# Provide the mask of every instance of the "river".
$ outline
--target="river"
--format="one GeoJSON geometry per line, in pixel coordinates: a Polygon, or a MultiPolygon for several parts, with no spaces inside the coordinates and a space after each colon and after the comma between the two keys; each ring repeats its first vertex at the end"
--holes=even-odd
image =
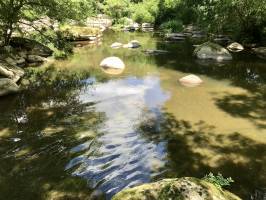
{"type": "Polygon", "coordinates": [[[34,75],[33,84],[26,91],[0,99],[0,199],[86,199],[92,194],[100,194],[108,200],[123,188],[166,178],[192,176],[200,178],[209,173],[220,173],[226,177],[231,177],[235,181],[228,189],[246,200],[255,189],[266,188],[266,62],[245,51],[233,54],[233,61],[224,63],[202,62],[192,56],[194,47],[191,42],[167,42],[154,33],[106,33],[101,46],[88,46],[75,50],[75,54],[66,60],[57,61],[34,75]],[[106,75],[99,67],[101,60],[109,56],[118,56],[125,62],[126,68],[122,75],[106,75]],[[204,82],[198,87],[185,87],[177,81],[188,74],[197,74],[204,82]],[[139,49],[111,49],[110,45],[114,42],[126,43],[136,39],[143,45],[139,49]],[[168,53],[160,55],[147,55],[142,51],[146,49],[168,50],[168,53]]]}

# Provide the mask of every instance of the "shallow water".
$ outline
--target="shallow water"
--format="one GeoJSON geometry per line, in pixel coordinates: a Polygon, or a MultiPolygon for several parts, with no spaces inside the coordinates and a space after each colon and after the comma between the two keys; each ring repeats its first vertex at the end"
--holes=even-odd
{"type": "Polygon", "coordinates": [[[266,187],[266,83],[266,62],[247,52],[234,54],[234,61],[225,63],[200,62],[192,57],[193,47],[189,41],[176,43],[167,43],[158,36],[147,33],[106,33],[102,46],[77,49],[74,56],[64,61],[58,61],[42,73],[37,74],[30,89],[16,95],[0,99],[0,199],[87,199],[92,192],[98,191],[108,200],[121,189],[167,177],[195,176],[200,178],[209,172],[220,173],[227,177],[231,176],[235,181],[229,189],[246,200],[255,189],[266,187]],[[126,64],[126,70],[120,75],[107,75],[98,66],[101,60],[108,56],[119,56],[126,64]],[[182,77],[192,73],[198,75],[205,82],[201,85],[193,88],[183,86],[177,81],[182,77]],[[142,47],[138,49],[112,49],[108,46],[117,41],[125,43],[134,39],[140,40],[142,47]],[[141,51],[147,49],[157,49],[170,51],[161,55],[146,55],[141,51]]]}

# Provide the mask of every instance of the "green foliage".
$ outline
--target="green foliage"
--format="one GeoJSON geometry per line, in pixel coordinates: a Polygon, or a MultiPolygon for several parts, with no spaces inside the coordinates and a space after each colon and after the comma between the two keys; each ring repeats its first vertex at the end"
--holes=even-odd
{"type": "Polygon", "coordinates": [[[105,0],[103,3],[103,8],[105,13],[113,18],[115,23],[121,18],[128,16],[129,16],[129,0],[105,0]]]}
{"type": "Polygon", "coordinates": [[[221,188],[225,186],[231,186],[229,185],[235,181],[230,177],[228,178],[225,178],[221,175],[223,174],[218,173],[218,175],[216,176],[212,173],[210,173],[204,177],[203,180],[205,180],[215,185],[216,187],[221,188]]]}
{"type": "Polygon", "coordinates": [[[225,0],[217,1],[207,0],[203,3],[198,5],[198,11],[200,23],[208,27],[210,31],[220,33],[226,32],[233,36],[237,39],[243,42],[260,42],[263,37],[263,29],[266,24],[266,0],[244,0],[225,0]]]}
{"type": "Polygon", "coordinates": [[[133,10],[135,10],[133,14],[132,15],[133,20],[139,23],[147,22],[149,23],[153,23],[155,19],[154,16],[152,16],[150,12],[144,8],[140,6],[136,6],[136,9],[133,10]]]}
{"type": "Polygon", "coordinates": [[[179,32],[183,30],[183,25],[181,21],[179,20],[171,20],[166,22],[165,22],[160,25],[160,29],[164,30],[164,31],[169,33],[174,32],[179,32]]]}
{"type": "Polygon", "coordinates": [[[25,23],[25,21],[30,22],[37,20],[44,16],[48,16],[50,19],[57,20],[60,22],[62,22],[68,19],[72,19],[77,20],[85,19],[89,15],[90,15],[94,8],[94,4],[92,0],[31,0],[1,0],[0,5],[0,37],[4,39],[4,43],[8,44],[11,36],[14,31],[19,29],[18,24],[25,23]]]}
{"type": "Polygon", "coordinates": [[[133,20],[139,23],[143,23],[145,22],[150,23],[154,23],[156,19],[157,14],[159,10],[158,3],[160,1],[156,0],[143,0],[143,1],[136,4],[133,4],[131,7],[131,11],[133,20]]]}

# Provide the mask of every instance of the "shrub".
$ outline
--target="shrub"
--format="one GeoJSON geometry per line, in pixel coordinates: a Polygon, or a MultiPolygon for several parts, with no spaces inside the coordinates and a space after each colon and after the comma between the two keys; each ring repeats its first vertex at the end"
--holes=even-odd
{"type": "Polygon", "coordinates": [[[204,177],[203,180],[205,180],[213,184],[217,187],[221,189],[222,187],[227,186],[231,186],[229,185],[235,181],[230,177],[228,178],[225,178],[221,175],[223,174],[218,173],[218,175],[216,176],[212,173],[210,173],[204,177]]]}
{"type": "Polygon", "coordinates": [[[179,32],[183,30],[183,25],[181,21],[179,20],[171,20],[166,22],[165,22],[160,25],[160,29],[161,29],[166,32],[179,32]]]}

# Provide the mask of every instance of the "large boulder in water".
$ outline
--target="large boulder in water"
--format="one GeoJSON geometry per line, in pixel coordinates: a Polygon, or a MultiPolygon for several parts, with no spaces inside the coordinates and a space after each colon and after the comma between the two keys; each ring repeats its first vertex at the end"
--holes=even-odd
{"type": "Polygon", "coordinates": [[[200,84],[204,82],[197,76],[192,74],[187,76],[186,76],[180,79],[179,80],[182,85],[193,87],[194,86],[200,85],[200,84]]]}
{"type": "Polygon", "coordinates": [[[233,194],[216,186],[211,183],[204,180],[188,177],[183,178],[175,179],[166,179],[153,183],[141,185],[133,188],[123,190],[114,196],[111,200],[169,200],[171,199],[194,200],[241,200],[240,198],[233,194]]]}
{"type": "Polygon", "coordinates": [[[229,45],[227,47],[228,50],[234,52],[239,52],[244,50],[244,47],[240,44],[236,42],[235,42],[233,43],[232,43],[229,45]]]}
{"type": "Polygon", "coordinates": [[[12,65],[9,64],[5,62],[1,62],[0,60],[0,75],[8,78],[15,82],[17,82],[20,78],[24,76],[24,70],[19,67],[12,65]]]}
{"type": "Polygon", "coordinates": [[[9,94],[18,92],[19,91],[19,87],[15,82],[10,79],[6,78],[0,78],[0,96],[4,96],[9,94]]]}
{"type": "Polygon", "coordinates": [[[106,58],[103,60],[102,61],[100,64],[101,67],[106,68],[122,69],[126,68],[125,67],[125,65],[121,59],[117,57],[109,57],[107,58],[106,58]]]}
{"type": "Polygon", "coordinates": [[[12,37],[11,42],[10,40],[10,45],[15,48],[18,48],[22,50],[26,50],[27,52],[27,54],[34,55],[42,56],[43,57],[47,57],[52,55],[53,51],[48,47],[34,40],[29,39],[25,38],[17,37],[12,37]]]}
{"type": "Polygon", "coordinates": [[[203,44],[198,46],[194,51],[194,56],[195,54],[197,58],[202,59],[210,59],[218,61],[221,61],[232,60],[232,56],[229,51],[218,44],[213,43],[209,42],[207,42],[203,44]]]}
{"type": "Polygon", "coordinates": [[[122,73],[125,67],[125,64],[124,63],[120,58],[116,57],[107,57],[109,58],[105,58],[100,64],[101,68],[102,67],[104,71],[105,72],[109,74],[118,74],[122,73]]]}

